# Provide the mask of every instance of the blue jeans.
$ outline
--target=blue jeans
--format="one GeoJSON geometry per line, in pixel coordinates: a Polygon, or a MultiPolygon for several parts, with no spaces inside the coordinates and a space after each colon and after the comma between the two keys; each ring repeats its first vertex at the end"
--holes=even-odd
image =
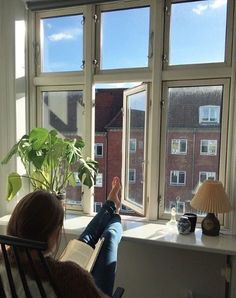
{"type": "Polygon", "coordinates": [[[115,204],[111,201],[106,201],[101,209],[91,221],[78,239],[82,241],[94,248],[99,238],[104,237],[105,239],[101,248],[101,250],[91,273],[92,273],[96,284],[106,295],[112,296],[115,278],[117,258],[118,245],[121,239],[122,231],[121,219],[119,215],[115,213],[115,204]]]}

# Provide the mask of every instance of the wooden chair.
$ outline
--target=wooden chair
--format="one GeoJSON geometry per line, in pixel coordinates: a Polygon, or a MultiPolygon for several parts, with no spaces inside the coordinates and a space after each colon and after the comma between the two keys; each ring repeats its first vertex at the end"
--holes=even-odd
{"type": "MultiPolygon", "coordinates": [[[[6,271],[12,298],[18,297],[17,295],[16,286],[14,282],[13,273],[9,257],[7,250],[7,247],[12,247],[17,267],[26,297],[32,298],[32,296],[28,282],[24,271],[24,267],[21,260],[20,255],[24,253],[31,267],[35,282],[36,282],[41,297],[47,297],[46,291],[43,285],[43,281],[41,280],[34,262],[31,255],[30,251],[32,250],[36,251],[41,262],[43,268],[48,278],[48,280],[56,295],[59,297],[58,291],[54,282],[48,266],[43,254],[47,247],[46,243],[38,242],[11,236],[0,235],[0,243],[6,271]]],[[[1,297],[7,297],[4,291],[3,282],[2,283],[3,278],[1,278],[0,287],[0,293],[2,293],[1,297]]]]}
{"type": "MultiPolygon", "coordinates": [[[[33,273],[35,281],[41,297],[50,298],[50,295],[48,296],[42,280],[41,280],[34,262],[31,255],[30,251],[32,250],[36,251],[40,260],[49,282],[56,296],[56,297],[60,297],[59,292],[53,279],[50,270],[44,257],[43,253],[47,248],[47,244],[45,243],[23,239],[17,237],[2,235],[0,235],[0,243],[3,257],[4,261],[4,266],[7,274],[7,278],[11,294],[11,297],[15,298],[19,296],[17,296],[16,286],[14,282],[14,277],[13,277],[11,264],[7,250],[7,247],[12,247],[17,267],[16,267],[19,273],[26,298],[31,298],[33,297],[26,277],[26,273],[24,271],[24,267],[21,260],[20,255],[24,253],[27,258],[27,263],[29,263],[33,273]]],[[[112,298],[121,298],[124,292],[124,288],[118,287],[115,291],[112,298]]],[[[3,285],[3,279],[0,274],[0,297],[5,298],[6,296],[3,285]]]]}

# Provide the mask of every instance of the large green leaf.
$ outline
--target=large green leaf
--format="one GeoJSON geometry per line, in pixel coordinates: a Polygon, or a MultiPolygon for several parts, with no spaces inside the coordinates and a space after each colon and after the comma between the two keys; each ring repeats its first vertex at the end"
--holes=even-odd
{"type": "Polygon", "coordinates": [[[95,175],[97,174],[98,170],[98,166],[97,162],[90,159],[85,160],[81,158],[80,163],[78,170],[78,176],[80,180],[82,183],[90,188],[94,185],[95,181],[95,175]]]}
{"type": "Polygon", "coordinates": [[[45,159],[46,154],[45,150],[40,150],[40,153],[39,151],[31,150],[30,152],[29,150],[27,157],[28,155],[28,161],[32,162],[35,167],[35,168],[40,169],[41,169],[45,159]]]}
{"type": "Polygon", "coordinates": [[[14,198],[18,191],[21,189],[22,185],[21,177],[18,173],[14,172],[12,172],[8,177],[8,188],[7,186],[8,191],[7,196],[7,200],[9,201],[13,198],[14,198]]]}
{"type": "Polygon", "coordinates": [[[20,146],[22,146],[22,143],[28,142],[28,137],[29,136],[25,135],[18,141],[20,142],[18,142],[14,145],[13,146],[10,150],[6,156],[1,162],[1,164],[7,164],[12,157],[13,155],[17,154],[20,146]]]}
{"type": "Polygon", "coordinates": [[[45,128],[35,128],[33,129],[32,129],[29,135],[29,140],[32,144],[32,146],[34,150],[38,150],[42,148],[48,138],[49,133],[47,129],[45,128]]]}

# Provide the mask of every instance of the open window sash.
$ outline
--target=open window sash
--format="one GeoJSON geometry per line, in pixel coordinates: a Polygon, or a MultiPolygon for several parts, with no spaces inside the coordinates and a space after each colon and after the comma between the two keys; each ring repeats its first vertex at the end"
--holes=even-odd
{"type": "Polygon", "coordinates": [[[148,84],[142,84],[140,86],[124,91],[123,100],[123,126],[122,171],[122,182],[123,186],[122,200],[122,204],[133,210],[137,213],[143,215],[145,214],[146,205],[145,198],[145,193],[146,159],[146,154],[147,150],[146,146],[147,130],[147,114],[148,84]]]}

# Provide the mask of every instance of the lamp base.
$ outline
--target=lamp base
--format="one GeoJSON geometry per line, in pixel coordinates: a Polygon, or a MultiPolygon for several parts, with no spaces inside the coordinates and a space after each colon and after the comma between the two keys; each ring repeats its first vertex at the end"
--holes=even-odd
{"type": "Polygon", "coordinates": [[[220,226],[219,220],[217,218],[214,213],[208,213],[206,217],[203,220],[201,224],[203,234],[210,236],[219,236],[220,226]]]}

